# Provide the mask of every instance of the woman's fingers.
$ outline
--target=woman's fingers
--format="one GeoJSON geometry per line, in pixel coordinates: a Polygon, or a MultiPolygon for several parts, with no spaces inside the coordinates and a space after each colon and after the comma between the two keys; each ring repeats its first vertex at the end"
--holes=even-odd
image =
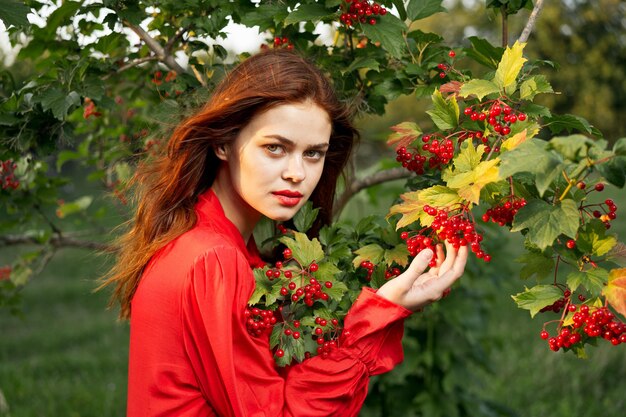
{"type": "Polygon", "coordinates": [[[457,257],[457,251],[450,243],[446,241],[445,243],[446,247],[446,258],[442,263],[439,269],[439,275],[443,275],[451,268],[455,261],[457,257]]]}

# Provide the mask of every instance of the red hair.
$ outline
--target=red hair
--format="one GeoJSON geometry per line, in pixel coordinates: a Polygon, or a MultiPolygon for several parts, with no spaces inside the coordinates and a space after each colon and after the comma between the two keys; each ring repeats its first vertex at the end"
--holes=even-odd
{"type": "Polygon", "coordinates": [[[212,150],[217,146],[231,143],[254,116],[280,104],[303,102],[309,100],[326,110],[331,120],[332,130],[322,176],[310,199],[320,210],[314,230],[330,222],[337,180],[346,164],[354,142],[359,136],[352,124],[349,110],[338,99],[328,80],[317,67],[296,53],[284,50],[269,50],[250,57],[228,73],[218,86],[207,103],[193,115],[180,123],[174,130],[169,140],[166,154],[160,156],[153,162],[139,167],[133,181],[136,186],[137,209],[129,231],[119,239],[117,263],[103,279],[102,287],[113,284],[115,286],[111,301],[120,303],[120,318],[130,317],[130,303],[145,267],[155,252],[194,226],[196,218],[194,209],[198,196],[213,184],[220,161],[212,150]]]}

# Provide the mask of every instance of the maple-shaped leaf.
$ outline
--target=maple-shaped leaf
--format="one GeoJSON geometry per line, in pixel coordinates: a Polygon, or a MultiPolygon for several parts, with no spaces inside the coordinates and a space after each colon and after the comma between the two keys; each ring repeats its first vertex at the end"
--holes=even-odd
{"type": "Polygon", "coordinates": [[[383,257],[386,265],[390,266],[395,263],[402,267],[406,266],[408,262],[409,253],[405,243],[401,243],[390,249],[385,249],[383,257]]]}
{"type": "Polygon", "coordinates": [[[353,267],[358,268],[363,261],[369,261],[376,265],[380,263],[383,259],[384,253],[384,249],[380,245],[376,244],[369,244],[358,249],[354,252],[357,256],[353,260],[353,267]]]}
{"type": "Polygon", "coordinates": [[[459,111],[459,107],[455,96],[449,96],[445,99],[439,90],[435,90],[431,97],[433,104],[433,109],[426,112],[431,118],[434,124],[441,130],[447,130],[456,128],[458,124],[460,112],[459,111]]]}
{"type": "Polygon", "coordinates": [[[576,241],[577,247],[582,251],[588,254],[600,256],[607,254],[617,243],[616,235],[608,234],[607,229],[601,221],[597,219],[594,219],[585,224],[585,226],[579,232],[576,241]]]}
{"type": "Polygon", "coordinates": [[[626,316],[626,268],[620,268],[618,269],[614,269],[609,272],[608,284],[604,290],[604,293],[610,305],[618,312],[624,316],[626,316]]]}
{"type": "Polygon", "coordinates": [[[456,170],[449,175],[446,180],[448,187],[457,190],[458,195],[463,199],[468,201],[474,204],[478,204],[480,197],[480,191],[488,184],[499,181],[498,168],[499,159],[496,158],[491,160],[482,162],[471,171],[456,173],[459,170],[456,170]]]}
{"type": "Polygon", "coordinates": [[[510,137],[502,143],[501,148],[505,150],[510,150],[514,149],[529,138],[527,135],[527,130],[525,129],[520,132],[510,137]]]}
{"type": "Polygon", "coordinates": [[[458,193],[454,190],[444,186],[438,185],[417,191],[405,193],[400,196],[403,202],[391,207],[387,217],[397,214],[403,214],[396,226],[396,230],[411,224],[418,220],[422,226],[428,226],[434,221],[434,217],[427,214],[423,209],[425,205],[440,208],[446,208],[462,202],[462,200],[458,193]]]}
{"type": "Polygon", "coordinates": [[[571,237],[575,237],[579,227],[580,219],[578,207],[574,201],[570,199],[564,200],[553,205],[543,200],[537,199],[533,199],[525,206],[520,209],[514,218],[511,231],[516,232],[528,228],[527,239],[542,250],[551,245],[558,236],[562,234],[571,237]]]}
{"type": "Polygon", "coordinates": [[[586,271],[577,271],[570,273],[567,277],[567,284],[571,291],[576,291],[580,285],[585,288],[588,292],[594,296],[599,296],[601,293],[608,280],[609,275],[607,270],[602,268],[593,268],[586,271]]]}
{"type": "Polygon", "coordinates": [[[412,122],[403,122],[390,128],[395,132],[388,137],[387,144],[393,146],[397,149],[401,147],[405,147],[409,145],[416,139],[421,135],[422,131],[416,123],[412,122]]]}
{"type": "Polygon", "coordinates": [[[563,292],[554,285],[537,285],[530,289],[526,288],[524,292],[511,296],[517,304],[519,308],[530,310],[531,317],[533,317],[543,308],[551,304],[563,297],[563,292]]]}
{"type": "Polygon", "coordinates": [[[315,261],[319,261],[323,259],[325,254],[318,239],[309,240],[306,234],[298,232],[294,232],[294,238],[284,236],[279,239],[285,245],[292,250],[293,256],[303,267],[308,267],[308,265],[315,261]]]}
{"type": "Polygon", "coordinates": [[[515,83],[517,77],[523,65],[527,60],[522,56],[525,43],[514,42],[516,43],[511,47],[506,48],[496,71],[493,81],[496,86],[501,89],[505,89],[515,83]]]}

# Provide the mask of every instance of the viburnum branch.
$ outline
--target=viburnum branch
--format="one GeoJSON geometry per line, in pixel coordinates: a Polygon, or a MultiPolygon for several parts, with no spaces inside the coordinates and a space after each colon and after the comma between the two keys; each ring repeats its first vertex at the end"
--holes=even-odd
{"type": "Polygon", "coordinates": [[[172,70],[179,74],[185,73],[185,71],[176,61],[173,56],[160,45],[159,42],[149,35],[144,29],[137,25],[134,25],[126,20],[122,20],[123,24],[129,28],[143,40],[151,51],[155,54],[157,58],[172,70]]]}
{"type": "Polygon", "coordinates": [[[362,190],[369,187],[391,181],[409,177],[412,173],[403,168],[395,168],[375,173],[375,174],[352,182],[346,189],[337,201],[333,215],[335,217],[337,217],[349,200],[356,194],[362,190]]]}
{"type": "MultiPolygon", "coordinates": [[[[56,234],[49,239],[46,243],[51,245],[56,248],[71,247],[81,248],[109,252],[115,252],[116,248],[106,244],[98,242],[77,239],[73,237],[63,236],[56,234]]],[[[7,246],[34,244],[38,245],[43,243],[35,237],[30,235],[5,235],[0,237],[0,247],[7,246]]]]}
{"type": "Polygon", "coordinates": [[[191,24],[184,28],[181,28],[173,37],[169,39],[164,49],[166,53],[171,54],[172,49],[175,43],[186,33],[191,29],[193,25],[192,26],[191,24]]]}
{"type": "Polygon", "coordinates": [[[109,78],[114,74],[118,74],[129,69],[137,66],[142,64],[146,62],[154,61],[158,61],[160,59],[156,56],[152,55],[151,56],[143,57],[129,62],[120,67],[115,73],[107,74],[106,76],[102,77],[102,80],[106,80],[109,78]]]}
{"type": "Polygon", "coordinates": [[[542,9],[544,5],[544,0],[536,0],[533,9],[523,30],[519,38],[518,37],[518,42],[522,43],[526,43],[535,25],[538,15],[542,9]]]}

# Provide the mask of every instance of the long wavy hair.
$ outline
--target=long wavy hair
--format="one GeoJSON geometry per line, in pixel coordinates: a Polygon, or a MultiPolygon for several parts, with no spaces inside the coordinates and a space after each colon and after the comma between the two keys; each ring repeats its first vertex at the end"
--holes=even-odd
{"type": "Polygon", "coordinates": [[[197,112],[180,123],[174,130],[168,142],[166,151],[152,162],[141,165],[133,179],[136,212],[128,230],[117,242],[117,257],[115,265],[102,279],[100,288],[114,284],[110,305],[120,302],[120,318],[129,318],[131,301],[145,267],[155,252],[194,226],[196,218],[194,207],[200,194],[212,186],[220,163],[214,152],[214,147],[231,143],[254,116],[280,104],[299,103],[309,100],[324,109],[330,117],[332,127],[329,147],[321,178],[310,199],[315,207],[320,209],[315,230],[330,222],[337,181],[346,163],[358,133],[352,124],[350,111],[337,97],[329,81],[315,65],[296,53],[284,50],[269,50],[252,56],[230,71],[216,88],[207,103],[197,112]]]}

